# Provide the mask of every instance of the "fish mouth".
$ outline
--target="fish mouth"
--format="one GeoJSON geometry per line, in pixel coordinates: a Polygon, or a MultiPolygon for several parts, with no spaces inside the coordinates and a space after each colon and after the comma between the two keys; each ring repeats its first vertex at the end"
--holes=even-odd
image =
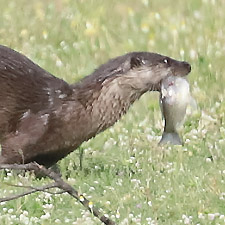
{"type": "Polygon", "coordinates": [[[165,79],[168,79],[168,87],[169,86],[173,86],[174,84],[174,79],[172,78],[180,77],[183,77],[181,78],[186,79],[186,75],[187,77],[188,75],[191,71],[191,66],[188,62],[184,61],[180,62],[178,62],[180,63],[176,65],[176,70],[172,70],[170,74],[169,74],[164,78],[160,81],[160,90],[158,91],[161,91],[162,87],[162,83],[165,79]],[[168,78],[172,77],[171,78],[173,79],[169,80],[168,78]]]}

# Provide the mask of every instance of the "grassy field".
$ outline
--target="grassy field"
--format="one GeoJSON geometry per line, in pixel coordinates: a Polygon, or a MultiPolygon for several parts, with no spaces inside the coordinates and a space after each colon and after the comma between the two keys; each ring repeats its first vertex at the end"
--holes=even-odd
{"type": "MultiPolygon", "coordinates": [[[[110,58],[131,51],[148,51],[157,52],[178,59],[183,59],[191,63],[192,71],[189,78],[193,95],[198,103],[198,112],[188,118],[182,131],[185,144],[182,148],[169,146],[161,147],[157,145],[162,133],[163,126],[156,93],[146,93],[116,125],[88,142],[83,144],[81,148],[59,162],[63,177],[120,225],[139,225],[214,224],[225,224],[225,84],[225,0],[186,0],[182,1],[164,0],[122,0],[57,0],[53,1],[49,0],[12,0],[8,1],[0,0],[1,11],[0,16],[0,44],[6,45],[23,53],[51,73],[71,83],[92,72],[96,67],[110,58]],[[79,153],[84,150],[83,169],[79,165],[79,153]]],[[[78,203],[65,194],[55,196],[44,193],[38,193],[0,205],[0,225],[39,224],[43,225],[60,224],[91,225],[101,224],[78,203]]],[[[7,176],[0,172],[0,198],[21,191],[6,184],[41,185],[50,181],[46,179],[38,180],[28,173],[24,176],[14,174],[9,171],[7,176]]]]}

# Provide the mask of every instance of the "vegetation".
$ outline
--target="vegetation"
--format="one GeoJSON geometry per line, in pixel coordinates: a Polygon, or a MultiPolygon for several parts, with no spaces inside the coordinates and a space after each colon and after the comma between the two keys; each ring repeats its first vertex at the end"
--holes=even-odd
{"type": "MultiPolygon", "coordinates": [[[[225,224],[225,93],[225,23],[225,0],[190,0],[186,1],[160,0],[122,0],[54,0],[6,1],[0,0],[1,11],[0,16],[0,43],[16,49],[53,74],[71,83],[92,72],[96,67],[110,58],[132,51],[148,51],[157,52],[178,59],[183,59],[191,63],[192,71],[189,77],[193,95],[198,104],[198,112],[188,117],[182,131],[185,143],[183,147],[171,146],[159,147],[157,144],[161,136],[163,127],[158,101],[158,93],[146,93],[116,125],[84,144],[76,151],[61,161],[59,165],[64,178],[120,225],[133,225],[216,224],[225,224]],[[79,156],[84,151],[82,168],[80,168],[79,156]]],[[[46,225],[55,224],[96,225],[100,223],[78,203],[65,194],[61,195],[53,195],[46,193],[37,193],[32,195],[0,205],[0,224],[42,224],[46,225]]],[[[0,172],[0,198],[22,190],[7,185],[7,183],[39,186],[48,182],[48,179],[37,179],[29,173],[19,175],[8,171],[6,177],[4,172],[0,172]]]]}

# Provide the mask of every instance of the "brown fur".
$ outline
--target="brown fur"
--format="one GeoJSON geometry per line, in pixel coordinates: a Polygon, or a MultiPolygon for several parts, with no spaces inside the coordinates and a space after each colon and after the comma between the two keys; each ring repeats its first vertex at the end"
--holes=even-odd
{"type": "Polygon", "coordinates": [[[132,103],[144,93],[151,90],[159,90],[161,80],[169,75],[184,76],[188,74],[191,69],[189,63],[177,61],[168,57],[154,53],[142,52],[135,52],[124,55],[111,60],[98,68],[95,72],[81,80],[80,82],[70,85],[64,81],[53,76],[21,54],[4,46],[0,46],[0,138],[2,149],[0,157],[0,164],[7,163],[26,163],[35,161],[46,166],[50,166],[73,151],[83,142],[93,137],[100,132],[113,125],[128,109],[132,103]]]}

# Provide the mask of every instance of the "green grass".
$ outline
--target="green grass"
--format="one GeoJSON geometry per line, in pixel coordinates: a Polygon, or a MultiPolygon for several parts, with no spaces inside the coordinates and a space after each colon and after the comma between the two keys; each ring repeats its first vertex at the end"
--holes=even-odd
{"type": "MultiPolygon", "coordinates": [[[[157,52],[178,59],[186,60],[192,64],[192,71],[189,77],[193,94],[198,104],[198,113],[188,118],[182,131],[186,143],[184,147],[158,147],[157,143],[162,132],[161,116],[156,93],[147,93],[134,105],[122,120],[113,127],[81,146],[84,151],[83,168],[79,168],[79,150],[74,152],[59,163],[64,178],[99,207],[120,225],[143,225],[152,224],[165,225],[188,224],[225,224],[225,112],[225,84],[225,23],[225,0],[191,0],[181,1],[165,0],[143,1],[127,0],[88,0],[84,1],[60,0],[52,1],[40,0],[0,1],[1,10],[0,17],[0,43],[22,52],[45,69],[71,83],[92,72],[96,67],[110,58],[131,51],[148,51],[157,52]]],[[[0,205],[0,224],[45,224],[68,224],[92,225],[101,224],[79,204],[65,194],[55,196],[42,193],[38,193],[0,205]]],[[[0,198],[20,191],[3,183],[17,183],[39,185],[47,183],[47,179],[38,180],[29,173],[23,176],[8,172],[8,177],[0,172],[0,198]]]]}

